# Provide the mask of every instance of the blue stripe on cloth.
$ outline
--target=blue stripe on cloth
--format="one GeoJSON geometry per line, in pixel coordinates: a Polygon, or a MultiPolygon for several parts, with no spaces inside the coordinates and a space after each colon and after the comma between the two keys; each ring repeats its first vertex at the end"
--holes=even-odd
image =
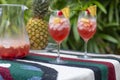
{"type": "Polygon", "coordinates": [[[14,62],[26,64],[34,66],[40,68],[44,73],[42,77],[42,80],[57,80],[57,78],[58,72],[56,70],[49,67],[44,66],[39,64],[27,62],[21,61],[14,61],[14,62]]]}

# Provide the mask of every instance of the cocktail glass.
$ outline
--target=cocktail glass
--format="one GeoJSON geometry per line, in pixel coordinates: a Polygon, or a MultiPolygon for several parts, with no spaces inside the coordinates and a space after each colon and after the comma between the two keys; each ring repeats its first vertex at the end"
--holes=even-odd
{"type": "Polygon", "coordinates": [[[84,58],[89,58],[87,54],[87,44],[89,39],[91,39],[96,32],[96,16],[93,16],[89,14],[90,13],[86,11],[82,11],[79,15],[77,26],[77,28],[78,32],[81,37],[85,42],[85,46],[84,47],[85,51],[84,54],[84,58]]]}
{"type": "Polygon", "coordinates": [[[55,12],[50,15],[49,24],[49,32],[51,36],[55,41],[57,43],[58,47],[57,55],[58,55],[55,61],[52,61],[52,63],[60,64],[63,63],[65,62],[62,60],[61,61],[60,54],[60,45],[65,38],[69,35],[70,29],[70,23],[68,18],[64,17],[64,15],[62,15],[62,12],[57,13],[59,12],[55,12]]]}

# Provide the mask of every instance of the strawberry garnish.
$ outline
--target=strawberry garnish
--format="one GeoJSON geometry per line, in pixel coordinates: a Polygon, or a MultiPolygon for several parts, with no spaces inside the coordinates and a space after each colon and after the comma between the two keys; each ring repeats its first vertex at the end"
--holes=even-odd
{"type": "Polygon", "coordinates": [[[86,10],[87,14],[90,14],[90,11],[88,9],[86,10]]]}
{"type": "Polygon", "coordinates": [[[62,11],[57,11],[57,15],[60,16],[64,15],[63,14],[62,11]]]}

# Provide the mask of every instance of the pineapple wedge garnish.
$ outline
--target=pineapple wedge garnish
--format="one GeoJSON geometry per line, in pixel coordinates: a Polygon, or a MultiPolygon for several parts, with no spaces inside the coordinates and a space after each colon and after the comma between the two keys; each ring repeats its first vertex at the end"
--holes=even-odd
{"type": "Polygon", "coordinates": [[[66,18],[69,18],[70,16],[70,11],[69,7],[66,7],[61,10],[63,14],[66,18]]]}
{"type": "Polygon", "coordinates": [[[90,12],[91,16],[96,16],[96,5],[88,7],[88,11],[90,12]]]}

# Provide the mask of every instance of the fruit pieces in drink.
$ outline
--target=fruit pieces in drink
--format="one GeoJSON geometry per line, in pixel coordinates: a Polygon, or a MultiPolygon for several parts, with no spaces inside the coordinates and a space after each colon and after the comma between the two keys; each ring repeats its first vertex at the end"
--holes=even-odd
{"type": "Polygon", "coordinates": [[[58,17],[52,17],[54,18],[50,19],[49,26],[50,29],[57,30],[55,29],[60,30],[61,30],[70,26],[68,25],[70,24],[68,19],[61,17],[62,18],[58,17]]]}
{"type": "Polygon", "coordinates": [[[25,57],[29,52],[29,48],[30,48],[29,44],[23,44],[25,45],[14,46],[14,45],[7,47],[6,47],[2,45],[0,45],[0,58],[5,59],[12,59],[25,57]]]}
{"type": "Polygon", "coordinates": [[[95,19],[90,19],[82,18],[78,20],[78,31],[81,37],[86,41],[87,41],[91,38],[93,38],[91,37],[95,34],[96,30],[96,23],[95,19]]]}
{"type": "Polygon", "coordinates": [[[62,18],[56,17],[52,19],[49,24],[49,30],[50,34],[54,39],[56,42],[62,42],[64,39],[65,38],[68,36],[70,28],[68,19],[64,18],[62,18]]]}
{"type": "Polygon", "coordinates": [[[56,42],[61,42],[65,39],[63,38],[67,38],[66,37],[69,33],[69,28],[67,28],[69,27],[65,28],[61,30],[60,31],[56,29],[57,30],[51,29],[49,29],[49,31],[51,35],[54,39],[56,42]]]}

